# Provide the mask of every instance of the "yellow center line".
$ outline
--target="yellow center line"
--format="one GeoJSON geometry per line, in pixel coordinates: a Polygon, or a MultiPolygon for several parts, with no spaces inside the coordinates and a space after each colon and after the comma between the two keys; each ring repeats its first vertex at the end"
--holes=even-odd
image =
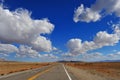
{"type": "Polygon", "coordinates": [[[51,70],[52,68],[51,66],[50,68],[39,73],[38,73],[35,75],[29,78],[28,80],[33,80],[39,76],[51,70]]]}

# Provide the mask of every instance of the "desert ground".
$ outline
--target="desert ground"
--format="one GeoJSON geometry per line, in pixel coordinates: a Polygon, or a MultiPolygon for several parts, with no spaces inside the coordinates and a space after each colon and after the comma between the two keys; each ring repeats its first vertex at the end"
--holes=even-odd
{"type": "Polygon", "coordinates": [[[64,63],[66,64],[69,71],[74,75],[76,75],[77,78],[78,76],[78,80],[119,80],[120,78],[120,62],[95,62],[91,63],[81,62],[72,63],[74,62],[70,62],[68,63],[64,63]]]}
{"type": "Polygon", "coordinates": [[[32,62],[18,62],[4,61],[0,61],[0,76],[7,74],[10,74],[11,73],[23,71],[31,69],[39,68],[50,65],[51,64],[53,63],[38,63],[34,62],[36,63],[32,62]]]}
{"type": "MultiPolygon", "coordinates": [[[[1,76],[12,73],[17,72],[25,71],[26,70],[30,70],[27,74],[27,72],[19,74],[19,75],[24,76],[25,80],[26,80],[26,76],[23,75],[26,75],[29,77],[33,75],[32,73],[36,74],[37,73],[33,73],[37,71],[33,71],[29,69],[34,69],[39,68],[36,70],[41,73],[45,72],[47,73],[45,73],[39,77],[37,78],[41,78],[40,79],[44,77],[45,80],[47,80],[51,78],[51,80],[59,80],[53,77],[56,75],[56,76],[60,76],[60,72],[61,73],[61,77],[58,79],[65,78],[62,80],[66,79],[65,80],[67,79],[67,75],[65,73],[63,65],[64,64],[68,72],[72,78],[74,80],[119,80],[120,78],[120,62],[61,62],[45,63],[29,62],[18,62],[4,61],[0,61],[0,76],[1,76]],[[48,65],[53,65],[53,67],[49,72],[46,72],[47,68],[50,68],[48,67],[43,67],[46,66],[50,66],[48,65]],[[30,75],[27,75],[30,71],[31,72],[30,75]],[[46,79],[46,76],[48,76],[48,79],[46,79]],[[55,79],[52,79],[53,78],[55,79]]],[[[18,77],[18,75],[13,75],[15,76],[8,77],[8,80],[13,79],[17,77],[18,77]]],[[[6,80],[6,78],[4,79],[6,80]]]]}

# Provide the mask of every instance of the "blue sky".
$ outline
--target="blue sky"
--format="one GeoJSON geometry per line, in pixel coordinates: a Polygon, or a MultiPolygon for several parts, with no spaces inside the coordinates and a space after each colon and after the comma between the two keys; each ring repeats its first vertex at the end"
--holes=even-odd
{"type": "Polygon", "coordinates": [[[119,28],[120,12],[119,13],[120,8],[116,5],[119,5],[120,1],[120,0],[115,0],[117,1],[112,2],[112,0],[108,0],[108,3],[105,3],[105,0],[97,0],[99,1],[93,0],[59,0],[61,1],[53,0],[4,0],[3,2],[1,1],[0,24],[1,33],[0,38],[0,57],[8,60],[27,61],[49,61],[64,60],[62,59],[69,60],[78,60],[93,61],[110,59],[115,60],[120,59],[120,41],[119,43],[120,37],[120,32],[119,28]],[[111,4],[112,3],[111,7],[105,6],[111,4]]]}

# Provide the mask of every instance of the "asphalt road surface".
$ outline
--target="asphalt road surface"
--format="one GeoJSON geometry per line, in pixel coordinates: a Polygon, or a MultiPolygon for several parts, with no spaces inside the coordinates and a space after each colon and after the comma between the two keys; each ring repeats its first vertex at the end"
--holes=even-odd
{"type": "Polygon", "coordinates": [[[55,64],[57,65],[53,65],[44,67],[37,69],[25,71],[21,72],[15,73],[8,75],[0,77],[0,80],[78,80],[70,73],[69,72],[63,64],[55,64]]]}

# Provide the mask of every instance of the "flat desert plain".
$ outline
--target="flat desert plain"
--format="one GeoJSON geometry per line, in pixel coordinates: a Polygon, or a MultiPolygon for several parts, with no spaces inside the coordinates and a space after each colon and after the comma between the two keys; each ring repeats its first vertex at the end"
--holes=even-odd
{"type": "Polygon", "coordinates": [[[0,74],[1,76],[7,74],[13,73],[16,72],[23,71],[31,69],[40,68],[44,66],[47,66],[53,63],[41,63],[27,62],[16,62],[4,61],[0,61],[0,74]]]}
{"type": "Polygon", "coordinates": [[[90,80],[120,80],[120,62],[93,62],[89,63],[83,62],[67,62],[69,63],[65,63],[68,67],[68,68],[71,72],[72,73],[75,75],[78,75],[75,77],[78,77],[78,80],[87,80],[85,79],[90,80]]]}

